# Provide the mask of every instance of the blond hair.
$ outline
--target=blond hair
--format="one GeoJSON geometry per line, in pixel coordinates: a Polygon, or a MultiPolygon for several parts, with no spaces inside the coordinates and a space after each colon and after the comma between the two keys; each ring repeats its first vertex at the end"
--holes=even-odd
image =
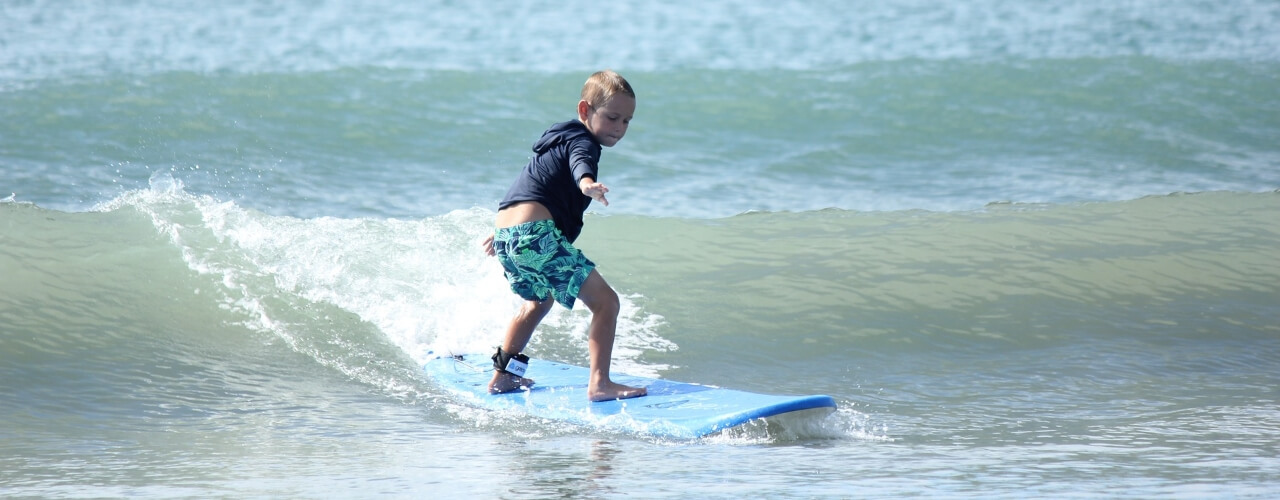
{"type": "Polygon", "coordinates": [[[634,99],[636,97],[632,88],[625,78],[613,71],[605,69],[592,74],[587,80],[582,88],[581,99],[592,106],[601,106],[606,104],[616,95],[620,93],[625,94],[634,99]]]}

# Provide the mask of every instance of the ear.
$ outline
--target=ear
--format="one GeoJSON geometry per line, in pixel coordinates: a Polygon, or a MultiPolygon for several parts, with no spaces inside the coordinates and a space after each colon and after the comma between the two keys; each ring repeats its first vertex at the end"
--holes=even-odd
{"type": "Polygon", "coordinates": [[[579,120],[585,123],[589,114],[591,110],[590,104],[586,100],[581,100],[578,104],[578,114],[579,120]]]}

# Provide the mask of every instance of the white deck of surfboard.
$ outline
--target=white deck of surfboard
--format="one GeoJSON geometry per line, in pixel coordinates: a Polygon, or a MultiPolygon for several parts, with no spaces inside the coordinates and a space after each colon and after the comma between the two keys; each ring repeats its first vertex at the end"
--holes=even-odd
{"type": "Polygon", "coordinates": [[[541,360],[531,360],[525,376],[536,381],[532,389],[497,395],[488,394],[487,386],[492,374],[492,362],[485,354],[434,357],[423,366],[430,379],[469,404],[488,409],[524,412],[532,416],[604,429],[671,438],[694,438],[704,436],[754,420],[800,411],[825,415],[836,409],[834,398],[825,395],[793,396],[767,395],[681,382],[614,374],[613,379],[622,384],[648,387],[648,396],[618,401],[590,402],[586,392],[588,370],[583,367],[541,360]]]}

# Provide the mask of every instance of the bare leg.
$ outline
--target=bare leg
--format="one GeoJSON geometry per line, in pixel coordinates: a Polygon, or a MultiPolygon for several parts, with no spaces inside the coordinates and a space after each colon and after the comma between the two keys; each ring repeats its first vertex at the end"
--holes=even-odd
{"type": "MultiPolygon", "coordinates": [[[[526,301],[509,324],[502,347],[503,351],[509,353],[520,353],[527,345],[536,327],[549,311],[554,303],[551,299],[542,302],[532,301],[526,301]]],[[[494,394],[516,391],[534,384],[533,380],[513,375],[495,370],[493,377],[488,387],[489,392],[494,394]]]]}
{"type": "Polygon", "coordinates": [[[588,388],[588,395],[591,401],[601,401],[639,397],[647,394],[647,389],[627,386],[612,382],[609,375],[612,348],[615,340],[617,319],[620,308],[618,296],[598,272],[593,270],[582,287],[578,297],[592,312],[588,342],[590,361],[590,376],[588,388]]]}

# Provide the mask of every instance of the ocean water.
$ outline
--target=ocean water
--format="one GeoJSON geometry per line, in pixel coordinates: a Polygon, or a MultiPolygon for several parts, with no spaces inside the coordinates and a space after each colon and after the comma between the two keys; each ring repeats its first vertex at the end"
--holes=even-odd
{"type": "MultiPolygon", "coordinates": [[[[1280,3],[1269,1],[892,1],[534,3],[233,1],[206,3],[147,1],[103,3],[12,1],[0,3],[0,495],[5,497],[470,498],[978,497],[1273,498],[1280,495],[1280,74],[1280,3]],[[570,118],[584,77],[605,66],[623,73],[638,91],[638,110],[626,139],[604,152],[600,180],[611,187],[609,207],[594,204],[579,244],[624,298],[614,370],[759,392],[833,395],[842,408],[826,419],[764,423],[693,441],[662,440],[477,410],[435,388],[419,369],[432,350],[490,350],[519,303],[477,243],[490,231],[496,205],[547,125],[570,118]]],[[[527,351],[535,357],[585,364],[587,312],[555,308],[527,351]]]]}

